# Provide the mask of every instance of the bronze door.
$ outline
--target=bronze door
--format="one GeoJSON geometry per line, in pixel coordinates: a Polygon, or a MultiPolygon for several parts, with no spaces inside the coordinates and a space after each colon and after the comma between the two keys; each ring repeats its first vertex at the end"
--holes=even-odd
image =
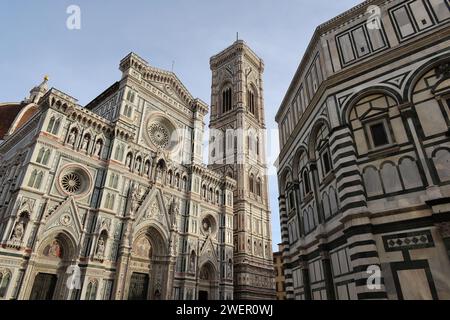
{"type": "Polygon", "coordinates": [[[133,273],[132,275],[129,289],[128,300],[146,300],[147,298],[149,280],[149,276],[147,274],[137,273],[133,273]]]}
{"type": "Polygon", "coordinates": [[[33,286],[32,291],[30,296],[30,300],[52,300],[54,293],[57,281],[57,276],[52,274],[39,273],[36,277],[33,286]]]}

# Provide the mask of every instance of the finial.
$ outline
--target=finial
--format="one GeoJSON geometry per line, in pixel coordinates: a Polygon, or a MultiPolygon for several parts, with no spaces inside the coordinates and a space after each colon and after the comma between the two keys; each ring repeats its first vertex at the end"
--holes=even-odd
{"type": "Polygon", "coordinates": [[[44,80],[46,83],[49,79],[49,76],[47,75],[44,76],[44,80]]]}
{"type": "Polygon", "coordinates": [[[236,41],[240,40],[239,39],[239,32],[236,32],[236,41]]]}

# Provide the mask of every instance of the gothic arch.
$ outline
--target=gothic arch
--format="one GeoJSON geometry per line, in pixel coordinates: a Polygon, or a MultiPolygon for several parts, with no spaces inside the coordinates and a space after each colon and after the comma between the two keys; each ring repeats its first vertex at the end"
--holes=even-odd
{"type": "Polygon", "coordinates": [[[167,232],[163,231],[162,227],[154,222],[149,222],[142,226],[137,230],[133,236],[133,242],[132,240],[133,246],[137,240],[143,236],[147,237],[151,244],[153,249],[155,249],[153,253],[158,256],[164,256],[168,255],[168,241],[167,232]]]}

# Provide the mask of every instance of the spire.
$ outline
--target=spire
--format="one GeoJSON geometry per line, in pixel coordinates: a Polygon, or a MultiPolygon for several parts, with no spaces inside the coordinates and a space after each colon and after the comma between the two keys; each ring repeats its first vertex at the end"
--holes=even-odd
{"type": "Polygon", "coordinates": [[[34,87],[30,92],[29,98],[25,100],[27,101],[25,102],[32,103],[38,103],[40,99],[48,90],[48,84],[49,76],[47,75],[45,75],[42,82],[41,81],[40,85],[34,87]]]}

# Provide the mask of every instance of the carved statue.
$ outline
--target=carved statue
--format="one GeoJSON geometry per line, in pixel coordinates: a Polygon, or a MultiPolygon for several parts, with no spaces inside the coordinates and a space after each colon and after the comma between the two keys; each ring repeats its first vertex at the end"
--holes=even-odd
{"type": "Polygon", "coordinates": [[[149,175],[150,171],[150,166],[148,161],[145,163],[144,172],[146,175],[149,175]]]}
{"type": "Polygon", "coordinates": [[[90,140],[88,136],[85,136],[83,140],[82,148],[83,150],[88,151],[89,143],[90,140]]]}
{"type": "Polygon", "coordinates": [[[16,225],[13,232],[11,240],[16,241],[22,241],[24,235],[25,227],[24,223],[21,219],[16,225]]]}
{"type": "Polygon", "coordinates": [[[232,269],[233,267],[231,259],[229,259],[227,269],[227,278],[230,279],[232,278],[232,269]]]}
{"type": "Polygon", "coordinates": [[[130,193],[131,199],[130,210],[130,214],[134,214],[136,212],[139,202],[139,192],[137,186],[133,185],[131,189],[131,195],[130,193]]]}
{"type": "Polygon", "coordinates": [[[100,140],[98,141],[97,142],[95,148],[95,152],[94,150],[95,155],[100,156],[101,154],[101,152],[102,144],[100,140]]]}
{"type": "Polygon", "coordinates": [[[103,237],[100,237],[99,242],[98,240],[97,251],[97,255],[102,256],[104,255],[105,249],[105,242],[103,237]]]}
{"type": "Polygon", "coordinates": [[[68,142],[69,144],[74,145],[75,141],[76,135],[74,131],[72,131],[69,135],[68,142]]]}
{"type": "Polygon", "coordinates": [[[192,272],[195,272],[195,262],[196,258],[195,260],[196,257],[194,253],[192,253],[190,259],[190,266],[189,270],[192,272]]]}

